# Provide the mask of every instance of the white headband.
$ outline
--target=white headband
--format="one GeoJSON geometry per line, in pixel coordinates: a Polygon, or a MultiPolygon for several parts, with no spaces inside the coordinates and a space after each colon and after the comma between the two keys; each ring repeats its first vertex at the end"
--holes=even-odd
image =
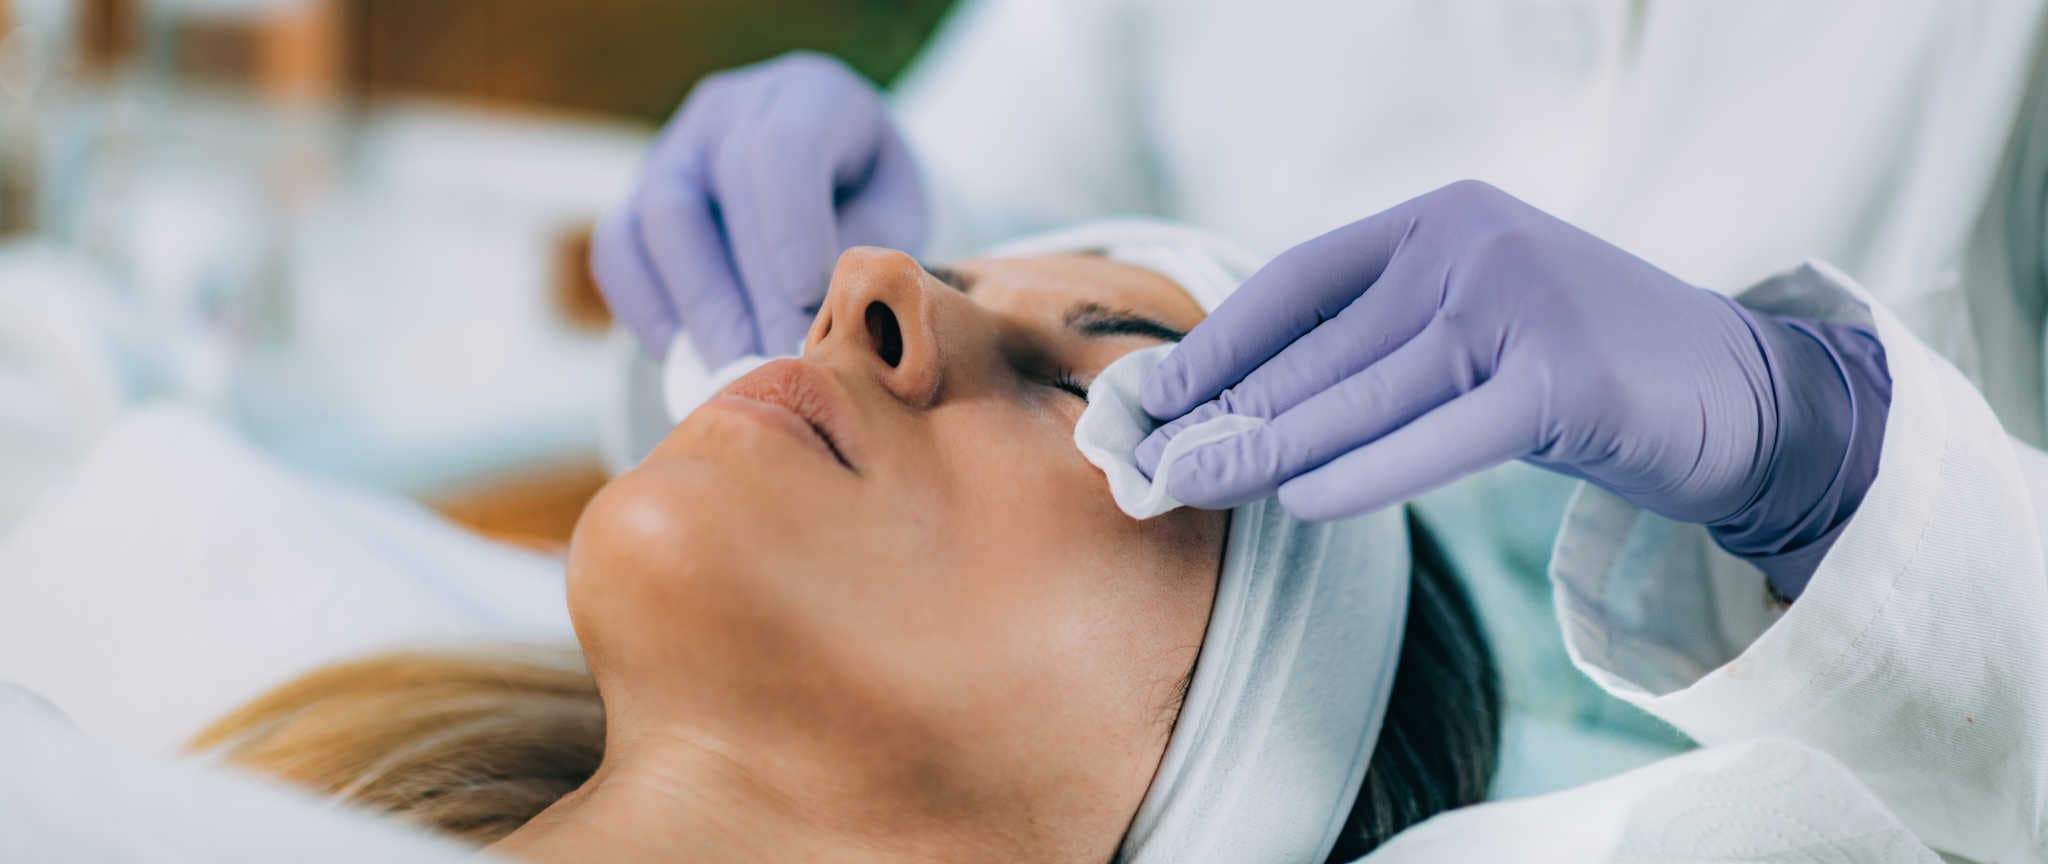
{"type": "MultiPolygon", "coordinates": [[[[1409,546],[1398,508],[1327,524],[1296,520],[1270,498],[1234,509],[1210,620],[1189,691],[1157,772],[1123,843],[1119,860],[1133,864],[1321,861],[1333,847],[1358,793],[1384,718],[1404,633],[1409,585],[1409,546]]],[[[1164,491],[1178,457],[1199,445],[1257,427],[1262,419],[1227,414],[1184,430],[1161,458],[1155,478],[1147,479],[1131,460],[1132,449],[1156,424],[1137,404],[1143,379],[1171,348],[1163,346],[1126,355],[1097,376],[1075,435],[1078,448],[1105,473],[1121,509],[1139,519],[1179,507],[1164,491]]],[[[1255,269],[1251,259],[1216,238],[1183,228],[1135,221],[1086,226],[1005,246],[992,254],[1034,254],[1098,249],[1109,258],[1154,270],[1175,281],[1206,310],[1212,310],[1255,269]]]]}

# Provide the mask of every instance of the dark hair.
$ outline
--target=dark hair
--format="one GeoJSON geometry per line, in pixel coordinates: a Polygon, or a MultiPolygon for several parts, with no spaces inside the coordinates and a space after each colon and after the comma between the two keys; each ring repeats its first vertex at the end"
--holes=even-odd
{"type": "Polygon", "coordinates": [[[1360,790],[1327,863],[1350,864],[1409,826],[1442,812],[1483,800],[1496,767],[1499,740],[1500,700],[1495,663],[1471,603],[1438,543],[1411,510],[1406,514],[1412,559],[1410,596],[1403,641],[1386,716],[1360,790]]]}

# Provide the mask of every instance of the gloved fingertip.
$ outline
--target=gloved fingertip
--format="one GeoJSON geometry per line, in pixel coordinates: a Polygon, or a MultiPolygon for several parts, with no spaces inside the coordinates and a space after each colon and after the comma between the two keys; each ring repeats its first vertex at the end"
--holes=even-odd
{"type": "Polygon", "coordinates": [[[772,356],[779,355],[798,355],[802,353],[807,341],[810,328],[809,322],[793,317],[778,317],[777,321],[764,323],[761,328],[761,341],[762,353],[772,356]]]}
{"type": "Polygon", "coordinates": [[[1385,505],[1369,492],[1365,495],[1357,494],[1361,491],[1355,488],[1333,489],[1325,478],[1310,475],[1285,482],[1279,486],[1276,497],[1282,508],[1292,516],[1303,521],[1318,522],[1333,521],[1376,510],[1385,505]]]}
{"type": "Polygon", "coordinates": [[[1184,402],[1187,390],[1184,364],[1178,361],[1175,355],[1169,354],[1146,378],[1140,393],[1140,405],[1150,415],[1156,418],[1177,417],[1185,413],[1192,406],[1184,402]]]}
{"type": "Polygon", "coordinates": [[[658,363],[665,358],[678,333],[678,329],[674,322],[665,319],[634,321],[631,330],[644,354],[658,363]]]}
{"type": "Polygon", "coordinates": [[[1174,499],[1189,507],[1205,510],[1229,510],[1262,497],[1259,493],[1248,493],[1188,472],[1180,472],[1168,483],[1168,494],[1174,499]]]}
{"type": "Polygon", "coordinates": [[[664,346],[655,351],[657,357],[664,357],[679,333],[687,331],[691,347],[707,368],[716,369],[736,358],[758,352],[754,349],[752,333],[747,332],[709,327],[703,322],[694,322],[686,328],[669,328],[659,345],[664,346]]]}
{"type": "Polygon", "coordinates": [[[1210,485],[1186,464],[1184,460],[1180,470],[1176,471],[1167,481],[1167,495],[1185,505],[1199,509],[1221,509],[1215,506],[1216,497],[1210,485]]]}
{"type": "Polygon", "coordinates": [[[1168,495],[1185,504],[1202,509],[1229,509],[1255,496],[1246,497],[1240,488],[1241,480],[1232,469],[1234,464],[1222,443],[1196,448],[1181,457],[1168,483],[1168,495]]]}
{"type": "Polygon", "coordinates": [[[1159,461],[1171,436],[1165,427],[1151,431],[1137,446],[1132,453],[1135,464],[1148,480],[1155,477],[1159,461]]]}
{"type": "Polygon", "coordinates": [[[1282,508],[1291,516],[1306,521],[1320,521],[1316,517],[1324,512],[1320,495],[1312,484],[1305,482],[1303,478],[1298,478],[1280,485],[1276,493],[1276,499],[1282,508]]]}
{"type": "Polygon", "coordinates": [[[781,285],[780,289],[792,305],[799,308],[809,308],[821,302],[829,285],[831,265],[836,259],[828,254],[828,263],[823,267],[809,266],[799,261],[800,256],[788,256],[784,258],[780,270],[781,285]]]}

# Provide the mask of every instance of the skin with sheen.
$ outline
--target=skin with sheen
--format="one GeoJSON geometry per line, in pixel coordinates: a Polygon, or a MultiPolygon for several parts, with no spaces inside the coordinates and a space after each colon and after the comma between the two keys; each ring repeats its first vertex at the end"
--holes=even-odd
{"type": "Polygon", "coordinates": [[[1173,282],[1141,269],[1085,255],[967,261],[935,274],[900,252],[858,247],[842,254],[801,358],[760,368],[691,415],[637,468],[609,484],[581,519],[571,548],[568,589],[571,617],[606,707],[604,760],[593,779],[493,848],[531,861],[930,860],[1101,861],[1111,858],[1159,763],[1173,720],[1178,688],[1195,662],[1212,600],[1228,514],[1184,509],[1143,523],[1124,517],[1070,440],[1087,382],[1113,359],[1194,326],[1203,313],[1173,282]]]}

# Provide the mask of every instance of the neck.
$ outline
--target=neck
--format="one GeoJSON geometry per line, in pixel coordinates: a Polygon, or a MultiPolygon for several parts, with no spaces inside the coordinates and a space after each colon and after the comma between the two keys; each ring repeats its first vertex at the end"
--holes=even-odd
{"type": "Polygon", "coordinates": [[[847,862],[907,862],[948,858],[911,834],[877,825],[855,837],[805,813],[832,813],[777,790],[727,756],[701,747],[690,747],[691,754],[655,760],[607,757],[604,765],[590,781],[490,848],[489,852],[533,864],[565,864],[598,860],[628,864],[643,862],[686,862],[690,864],[824,860],[847,862]]]}

